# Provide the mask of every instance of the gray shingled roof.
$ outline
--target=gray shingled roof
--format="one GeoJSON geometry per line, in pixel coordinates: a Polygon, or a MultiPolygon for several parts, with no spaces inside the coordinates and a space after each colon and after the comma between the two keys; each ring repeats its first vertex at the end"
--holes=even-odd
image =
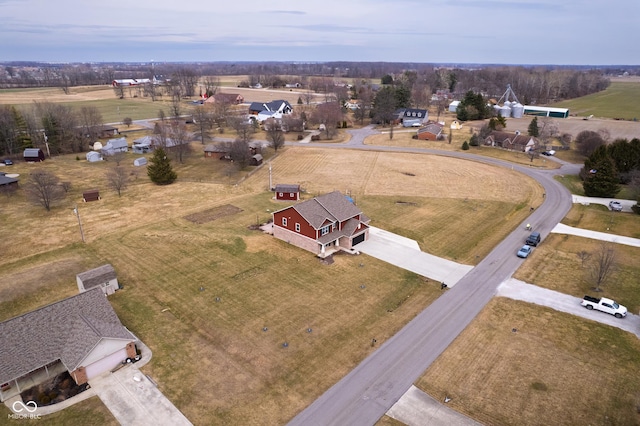
{"type": "Polygon", "coordinates": [[[289,193],[293,193],[301,191],[300,190],[300,185],[290,184],[276,184],[275,188],[275,192],[289,193]]]}
{"type": "Polygon", "coordinates": [[[124,327],[104,294],[100,288],[94,288],[90,290],[8,320],[0,323],[0,383],[9,382],[60,359],[68,370],[72,371],[79,367],[84,359],[102,339],[118,339],[128,341],[136,341],[135,336],[124,327]]]}
{"type": "Polygon", "coordinates": [[[346,197],[338,191],[336,191],[322,195],[293,206],[294,209],[312,226],[316,229],[320,229],[327,222],[344,221],[362,213],[360,209],[346,199],[346,197]]]}
{"type": "Polygon", "coordinates": [[[116,273],[114,269],[111,264],[107,264],[96,268],[76,275],[81,280],[85,289],[88,289],[92,287],[98,286],[104,283],[117,278],[116,273]]]}

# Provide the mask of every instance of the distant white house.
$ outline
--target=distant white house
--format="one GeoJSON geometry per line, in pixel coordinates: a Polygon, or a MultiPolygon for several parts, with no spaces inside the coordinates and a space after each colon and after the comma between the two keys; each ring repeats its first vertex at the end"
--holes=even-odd
{"type": "Polygon", "coordinates": [[[102,266],[76,275],[77,284],[80,294],[95,287],[100,287],[106,296],[112,294],[119,289],[119,285],[115,270],[112,265],[108,264],[102,266]]]}
{"type": "Polygon", "coordinates": [[[449,108],[449,112],[456,112],[457,110],[458,104],[459,106],[460,101],[452,101],[449,105],[448,110],[449,108]]]}
{"type": "Polygon", "coordinates": [[[109,139],[102,149],[102,153],[105,155],[113,155],[118,152],[128,152],[128,143],[125,137],[114,139],[109,139]]]}

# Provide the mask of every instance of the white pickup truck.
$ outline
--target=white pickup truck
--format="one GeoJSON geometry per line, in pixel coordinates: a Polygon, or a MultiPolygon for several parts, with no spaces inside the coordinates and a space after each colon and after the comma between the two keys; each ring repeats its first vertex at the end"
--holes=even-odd
{"type": "Polygon", "coordinates": [[[581,303],[581,305],[585,307],[589,310],[593,310],[594,309],[614,315],[617,318],[621,318],[627,316],[627,308],[621,305],[610,299],[604,298],[596,298],[586,295],[585,295],[581,303]]]}

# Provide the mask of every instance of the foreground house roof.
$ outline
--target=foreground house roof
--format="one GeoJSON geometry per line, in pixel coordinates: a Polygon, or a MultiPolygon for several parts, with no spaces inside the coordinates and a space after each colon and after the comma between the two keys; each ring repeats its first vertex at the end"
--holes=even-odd
{"type": "Polygon", "coordinates": [[[0,323],[0,384],[16,379],[44,366],[60,360],[70,372],[81,366],[83,360],[102,339],[116,339],[130,341],[138,340],[123,326],[102,290],[98,286],[90,290],[13,318],[0,323]]]}

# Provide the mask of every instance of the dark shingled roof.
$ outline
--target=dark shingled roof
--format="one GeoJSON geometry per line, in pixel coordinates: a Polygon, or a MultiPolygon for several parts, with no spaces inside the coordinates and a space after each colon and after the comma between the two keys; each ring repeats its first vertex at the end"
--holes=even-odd
{"type": "Polygon", "coordinates": [[[123,326],[101,289],[96,287],[90,290],[8,320],[0,323],[0,383],[9,382],[55,361],[60,360],[68,370],[72,371],[79,367],[84,359],[102,339],[116,339],[128,341],[136,341],[136,337],[123,326]]]}
{"type": "Polygon", "coordinates": [[[85,289],[88,289],[92,287],[98,286],[106,282],[111,280],[116,279],[117,275],[114,269],[111,264],[107,264],[96,268],[76,275],[81,280],[85,289]]]}
{"type": "Polygon", "coordinates": [[[275,188],[275,192],[290,193],[300,192],[300,185],[288,184],[276,184],[275,188]]]}
{"type": "Polygon", "coordinates": [[[358,215],[362,213],[360,209],[346,199],[346,197],[338,191],[335,191],[330,193],[322,195],[293,206],[294,209],[312,226],[316,229],[320,229],[327,221],[332,222],[339,221],[341,222],[358,215]]]}

